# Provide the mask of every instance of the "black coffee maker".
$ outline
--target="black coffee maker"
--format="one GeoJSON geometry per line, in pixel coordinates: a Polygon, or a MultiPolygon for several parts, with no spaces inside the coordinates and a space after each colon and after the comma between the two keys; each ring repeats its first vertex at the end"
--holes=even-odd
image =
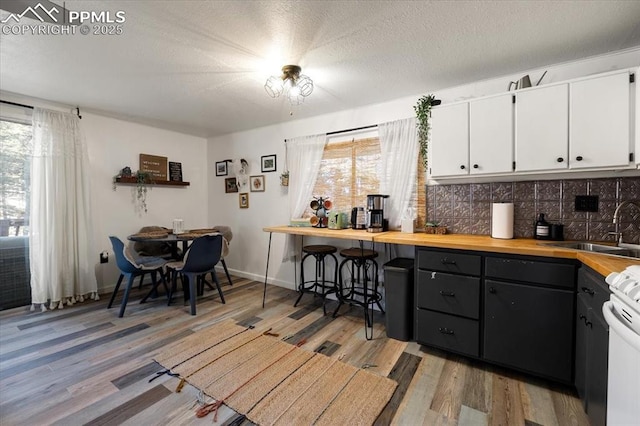
{"type": "Polygon", "coordinates": [[[390,197],[387,195],[374,194],[370,195],[367,195],[367,232],[382,232],[388,230],[388,222],[384,216],[384,199],[390,197]]]}

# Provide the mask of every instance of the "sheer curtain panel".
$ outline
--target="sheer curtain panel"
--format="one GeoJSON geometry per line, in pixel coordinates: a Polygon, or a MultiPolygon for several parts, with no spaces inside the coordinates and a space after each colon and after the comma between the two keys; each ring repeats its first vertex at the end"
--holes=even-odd
{"type": "Polygon", "coordinates": [[[82,301],[87,297],[98,299],[97,286],[92,259],[95,253],[92,235],[93,229],[90,200],[90,176],[87,151],[76,115],[35,108],[33,115],[33,153],[31,161],[30,246],[30,259],[32,302],[32,311],[38,303],[44,312],[46,303],[50,302],[50,308],[62,308],[64,303],[71,304],[82,301]]]}
{"type": "MultiPolygon", "coordinates": [[[[291,139],[286,141],[287,147],[288,166],[290,174],[289,197],[289,205],[290,219],[300,218],[308,206],[311,200],[323,153],[327,140],[326,134],[306,136],[291,139]]],[[[283,261],[291,260],[295,259],[295,236],[288,236],[285,242],[283,261]]]]}
{"type": "Polygon", "coordinates": [[[418,137],[415,117],[378,125],[381,154],[382,160],[380,174],[380,193],[390,195],[385,202],[385,213],[389,222],[389,229],[400,228],[403,217],[409,209],[416,188],[418,145],[418,137]]]}

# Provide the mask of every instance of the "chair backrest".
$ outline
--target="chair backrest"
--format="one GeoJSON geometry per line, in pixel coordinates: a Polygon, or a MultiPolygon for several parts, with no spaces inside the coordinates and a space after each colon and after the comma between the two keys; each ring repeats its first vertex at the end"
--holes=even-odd
{"type": "Polygon", "coordinates": [[[128,259],[125,253],[128,249],[121,240],[117,237],[113,236],[109,236],[110,241],[111,241],[115,257],[116,257],[116,263],[121,272],[128,273],[132,273],[138,271],[140,269],[132,260],[128,259]]]}
{"type": "Polygon", "coordinates": [[[184,259],[184,266],[181,272],[187,272],[202,273],[211,271],[220,260],[222,251],[223,237],[221,234],[207,234],[195,239],[189,248],[184,259]]]}

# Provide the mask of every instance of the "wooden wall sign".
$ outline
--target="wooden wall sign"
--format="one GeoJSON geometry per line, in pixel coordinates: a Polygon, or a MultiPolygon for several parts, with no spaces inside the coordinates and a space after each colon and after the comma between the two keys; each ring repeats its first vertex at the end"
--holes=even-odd
{"type": "Polygon", "coordinates": [[[146,154],[140,154],[139,163],[139,167],[140,171],[150,173],[154,180],[167,181],[167,168],[168,158],[166,157],[152,155],[146,154]]]}

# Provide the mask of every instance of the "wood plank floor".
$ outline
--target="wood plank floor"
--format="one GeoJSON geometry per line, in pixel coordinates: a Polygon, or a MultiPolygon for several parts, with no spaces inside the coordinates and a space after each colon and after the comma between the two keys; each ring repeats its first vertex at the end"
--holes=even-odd
{"type": "MultiPolygon", "coordinates": [[[[374,365],[369,371],[395,379],[399,385],[392,399],[377,420],[376,425],[588,425],[588,419],[572,389],[416,344],[386,338],[383,315],[375,317],[373,341],[366,341],[361,308],[342,307],[337,319],[323,315],[320,299],[306,294],[297,308],[292,307],[298,293],[269,285],[266,306],[262,308],[262,283],[235,277],[233,286],[223,285],[226,304],[221,304],[216,292],[208,291],[197,302],[197,316],[189,316],[189,308],[180,302],[167,307],[165,297],[138,304],[147,289],[133,292],[123,318],[117,318],[118,307],[107,310],[108,297],[49,312],[31,312],[25,307],[0,312],[0,422],[3,426],[23,424],[96,425],[211,424],[213,418],[195,418],[194,410],[199,391],[188,385],[179,393],[175,392],[179,379],[166,375],[149,382],[161,368],[152,359],[165,345],[223,320],[231,319],[244,326],[260,324],[283,336],[291,335],[290,343],[306,339],[303,348],[335,357],[355,366],[374,365]]],[[[225,406],[218,416],[218,424],[229,425],[240,417],[225,406]]]]}

